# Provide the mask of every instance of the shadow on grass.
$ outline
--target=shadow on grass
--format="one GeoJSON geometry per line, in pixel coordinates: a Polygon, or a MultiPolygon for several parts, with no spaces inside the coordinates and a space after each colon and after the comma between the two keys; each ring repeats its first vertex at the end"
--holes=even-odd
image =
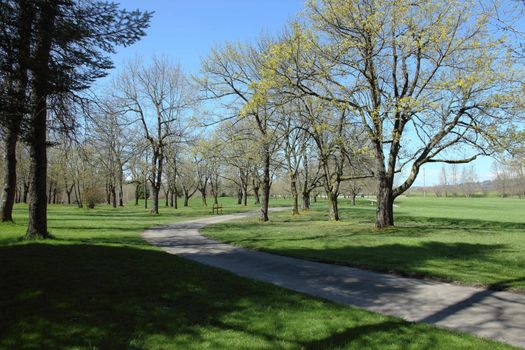
{"type": "MultiPolygon", "coordinates": [[[[142,339],[155,335],[174,339],[188,337],[199,339],[201,328],[212,327],[223,315],[243,307],[239,305],[245,298],[261,304],[274,302],[272,292],[257,295],[258,285],[200,266],[160,252],[136,249],[85,245],[65,245],[29,244],[20,246],[0,247],[0,253],[2,289],[0,321],[0,348],[23,349],[55,349],[78,346],[82,347],[115,349],[140,348],[142,339]]],[[[293,307],[295,300],[282,298],[283,307],[293,307]]]]}
{"type": "MultiPolygon", "coordinates": [[[[492,230],[496,233],[509,229],[525,230],[525,223],[477,219],[465,219],[441,217],[414,216],[400,212],[396,212],[395,215],[396,226],[393,231],[401,231],[405,229],[409,229],[416,228],[423,231],[429,231],[457,229],[465,230],[466,229],[483,229],[492,230]]],[[[343,220],[349,220],[356,221],[361,224],[369,224],[372,230],[375,220],[375,211],[366,206],[357,206],[353,207],[347,207],[340,209],[343,220]]],[[[316,210],[313,215],[305,216],[299,220],[303,221],[324,220],[328,218],[324,210],[316,210]]],[[[406,233],[414,233],[413,231],[406,233]]]]}
{"type": "Polygon", "coordinates": [[[491,220],[471,219],[439,218],[441,217],[416,217],[402,214],[397,216],[398,222],[402,223],[410,222],[419,225],[432,225],[428,228],[433,229],[441,228],[444,229],[459,228],[463,230],[468,229],[485,229],[494,230],[494,233],[499,233],[503,230],[525,230],[525,223],[507,222],[495,221],[491,220]]]}
{"type": "Polygon", "coordinates": [[[33,244],[0,248],[0,259],[4,267],[0,273],[3,281],[0,322],[1,336],[0,347],[23,349],[55,349],[78,346],[118,349],[131,348],[134,341],[139,343],[142,336],[161,334],[198,336],[197,328],[208,324],[222,314],[233,310],[236,300],[246,297],[251,293],[230,280],[234,288],[223,288],[218,277],[197,266],[159,252],[137,249],[82,245],[50,245],[33,244]]]}
{"type": "MultiPolygon", "coordinates": [[[[360,310],[341,307],[264,284],[243,279],[226,272],[202,266],[161,252],[143,249],[89,245],[45,244],[34,244],[0,247],[0,279],[3,285],[0,300],[0,349],[95,349],[200,349],[251,348],[330,349],[336,346],[359,349],[364,347],[379,348],[385,343],[395,343],[399,349],[417,338],[435,348],[444,348],[455,341],[465,341],[478,348],[491,345],[469,336],[460,336],[423,325],[416,325],[376,315],[360,310]]],[[[416,348],[425,349],[430,348],[424,345],[416,348]]]]}
{"type": "MultiPolygon", "coordinates": [[[[328,337],[315,341],[304,343],[303,345],[305,350],[328,349],[337,349],[349,343],[360,344],[364,347],[369,345],[368,337],[378,337],[381,333],[386,334],[395,334],[398,339],[408,336],[411,332],[406,329],[406,323],[399,321],[387,321],[371,325],[365,325],[349,330],[334,333],[328,337]]],[[[424,348],[432,348],[432,336],[430,339],[426,339],[424,348]]],[[[388,345],[388,340],[384,339],[386,343],[378,344],[379,348],[388,345]]],[[[405,339],[406,346],[409,347],[411,342],[409,339],[405,339]]]]}
{"type": "MultiPolygon", "coordinates": [[[[446,242],[429,241],[416,245],[394,244],[386,244],[375,246],[347,246],[336,248],[273,248],[263,250],[280,255],[291,256],[315,261],[352,266],[381,272],[398,274],[403,276],[421,278],[432,277],[442,281],[451,282],[461,277],[467,277],[472,274],[481,275],[495,275],[494,264],[498,265],[502,263],[492,256],[495,251],[508,248],[505,244],[500,244],[444,243],[446,242]],[[432,273],[425,269],[429,267],[430,263],[432,267],[432,273]]],[[[524,279],[518,278],[514,280],[491,283],[487,286],[494,290],[505,290],[514,288],[518,286],[522,289],[524,279]]],[[[254,237],[254,242],[247,238],[242,242],[246,245],[255,245],[258,239],[254,237]]]]}

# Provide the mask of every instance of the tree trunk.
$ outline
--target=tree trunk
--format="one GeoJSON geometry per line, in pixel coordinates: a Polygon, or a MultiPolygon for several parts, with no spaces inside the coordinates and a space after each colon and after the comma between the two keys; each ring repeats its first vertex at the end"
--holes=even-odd
{"type": "Polygon", "coordinates": [[[332,221],[339,221],[338,202],[338,194],[327,190],[326,194],[329,201],[329,220],[332,221]]]}
{"type": "Polygon", "coordinates": [[[292,215],[299,215],[299,202],[298,197],[297,182],[296,177],[295,175],[291,175],[290,184],[291,188],[291,192],[293,203],[292,211],[292,215]]]}
{"type": "Polygon", "coordinates": [[[4,184],[1,207],[1,222],[13,221],[12,214],[15,198],[17,181],[16,176],[16,165],[17,161],[16,156],[16,148],[18,136],[13,131],[7,131],[5,142],[4,159],[4,184]]]}
{"type": "Polygon", "coordinates": [[[21,199],[21,195],[20,186],[16,186],[15,197],[15,203],[20,203],[21,199]]]}
{"type": "Polygon", "coordinates": [[[190,206],[189,205],[189,196],[187,192],[185,190],[184,197],[184,202],[183,206],[186,207],[190,206]]]}
{"type": "Polygon", "coordinates": [[[74,192],[76,199],[78,207],[79,208],[83,208],[83,203],[80,190],[80,186],[77,182],[76,185],[74,182],[74,192]]]}
{"type": "Polygon", "coordinates": [[[124,181],[123,177],[124,177],[122,169],[122,165],[120,165],[119,176],[118,187],[119,185],[119,190],[118,194],[119,198],[119,206],[122,207],[124,206],[123,199],[123,181],[124,181]]]}
{"type": "Polygon", "coordinates": [[[154,186],[152,186],[152,204],[151,213],[154,214],[159,214],[159,191],[160,189],[154,186]]]}
{"type": "Polygon", "coordinates": [[[247,186],[245,186],[247,185],[243,186],[242,191],[242,204],[243,206],[247,206],[247,202],[248,194],[247,186]]]}
{"type": "Polygon", "coordinates": [[[27,203],[28,198],[29,184],[25,179],[23,185],[23,190],[22,199],[23,203],[27,203]]]}
{"type": "Polygon", "coordinates": [[[51,204],[52,198],[53,183],[51,180],[48,185],[47,203],[47,204],[51,204]]]}
{"type": "Polygon", "coordinates": [[[240,187],[237,192],[237,204],[240,205],[242,204],[242,199],[243,195],[242,190],[240,187]]]}
{"type": "Polygon", "coordinates": [[[202,201],[202,205],[206,207],[208,206],[207,203],[206,189],[202,189],[198,191],[201,193],[202,201]]]}
{"type": "Polygon", "coordinates": [[[139,202],[139,193],[140,183],[137,182],[136,184],[135,193],[135,206],[138,206],[139,202]]]}
{"type": "Polygon", "coordinates": [[[262,183],[263,191],[262,196],[261,211],[260,220],[265,222],[269,220],[268,211],[269,206],[270,188],[270,153],[265,149],[264,160],[263,179],[262,183]]]}
{"type": "Polygon", "coordinates": [[[259,187],[253,187],[252,189],[254,194],[254,198],[255,198],[254,204],[260,204],[260,200],[259,187]]]}
{"type": "MultiPolygon", "coordinates": [[[[28,70],[30,62],[31,50],[31,43],[34,15],[34,7],[30,5],[30,1],[20,0],[18,3],[21,10],[17,25],[18,39],[16,44],[18,48],[18,54],[17,67],[15,71],[14,108],[11,112],[15,112],[9,116],[10,120],[8,129],[5,136],[4,173],[4,184],[1,207],[1,221],[13,221],[12,214],[16,188],[16,145],[24,112],[27,111],[27,102],[28,70]]],[[[37,53],[41,54],[36,59],[45,59],[49,56],[41,55],[47,52],[49,55],[50,40],[39,40],[37,53]]],[[[45,20],[39,25],[39,29],[46,25],[45,20]]],[[[24,202],[27,202],[27,191],[24,194],[24,202]]],[[[52,19],[49,24],[53,24],[52,19]]],[[[42,92],[41,88],[37,91],[42,92]]]]}
{"type": "Polygon", "coordinates": [[[71,203],[71,196],[73,189],[74,185],[73,183],[70,187],[67,182],[66,180],[65,185],[65,189],[67,201],[67,204],[70,205],[71,203]]]}
{"type": "Polygon", "coordinates": [[[111,205],[111,195],[109,187],[109,183],[107,181],[105,185],[106,202],[107,205],[111,205]]]}
{"type": "Polygon", "coordinates": [[[356,194],[352,194],[352,199],[351,203],[352,201],[352,206],[355,206],[356,204],[356,196],[357,196],[356,194]]]}
{"type": "Polygon", "coordinates": [[[179,194],[177,189],[175,186],[174,191],[174,201],[173,205],[174,209],[178,209],[178,196],[179,194]]]}
{"type": "Polygon", "coordinates": [[[147,204],[148,199],[147,190],[148,190],[147,185],[147,180],[146,178],[144,182],[143,191],[144,195],[143,195],[145,203],[144,204],[144,208],[147,209],[148,207],[148,202],[147,204]]]}
{"type": "Polygon", "coordinates": [[[393,203],[394,199],[393,194],[391,183],[392,181],[385,176],[379,179],[378,188],[377,201],[376,224],[376,228],[380,229],[394,225],[393,207],[393,203]]]}
{"type": "Polygon", "coordinates": [[[117,207],[117,200],[116,193],[116,189],[114,185],[111,185],[110,187],[111,201],[112,207],[115,208],[117,207]]]}
{"type": "Polygon", "coordinates": [[[169,191],[169,188],[167,192],[165,192],[165,207],[169,207],[170,189],[169,191]]]}
{"type": "Polygon", "coordinates": [[[153,179],[151,183],[152,197],[152,206],[151,213],[155,214],[159,214],[159,195],[160,189],[162,185],[162,178],[163,158],[162,149],[156,149],[152,159],[152,164],[151,175],[153,179]]]}
{"type": "Polygon", "coordinates": [[[303,192],[302,195],[302,209],[305,210],[309,210],[310,208],[310,192],[303,192]]]}
{"type": "Polygon", "coordinates": [[[32,120],[31,131],[31,136],[28,143],[29,149],[30,168],[31,180],[29,192],[29,216],[28,227],[26,235],[27,238],[46,238],[50,237],[47,228],[47,198],[46,193],[47,173],[46,124],[47,104],[45,95],[37,91],[34,98],[36,102],[35,114],[32,120]]]}
{"type": "Polygon", "coordinates": [[[170,192],[170,207],[174,207],[174,198],[175,196],[173,188],[170,192]]]}

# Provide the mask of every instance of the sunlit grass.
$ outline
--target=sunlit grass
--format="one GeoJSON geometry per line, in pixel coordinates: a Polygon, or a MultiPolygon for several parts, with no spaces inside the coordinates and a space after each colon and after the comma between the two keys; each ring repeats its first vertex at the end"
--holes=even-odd
{"type": "Polygon", "coordinates": [[[312,210],[293,217],[289,212],[273,215],[271,222],[262,224],[253,219],[217,224],[204,229],[205,234],[217,239],[239,245],[302,258],[355,266],[381,271],[393,272],[411,276],[423,276],[472,285],[486,286],[495,289],[509,289],[525,293],[525,200],[493,198],[401,198],[396,209],[396,227],[381,232],[373,228],[375,207],[365,200],[360,201],[356,207],[350,206],[348,200],[341,199],[341,222],[327,222],[326,206],[320,203],[312,210]]]}

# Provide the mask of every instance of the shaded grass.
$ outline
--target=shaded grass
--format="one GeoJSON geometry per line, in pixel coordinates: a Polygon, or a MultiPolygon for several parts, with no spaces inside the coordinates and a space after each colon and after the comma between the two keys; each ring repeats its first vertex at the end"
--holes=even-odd
{"type": "Polygon", "coordinates": [[[293,217],[288,213],[280,213],[273,216],[271,222],[262,224],[251,219],[208,226],[204,229],[205,235],[230,243],[280,254],[320,261],[361,267],[378,271],[391,272],[409,276],[425,277],[500,290],[506,289],[523,293],[525,288],[525,202],[518,199],[484,198],[476,199],[453,198],[418,198],[401,199],[396,210],[396,227],[379,232],[373,228],[375,208],[366,201],[360,201],[357,207],[348,206],[348,201],[342,200],[342,222],[327,222],[326,208],[320,204],[312,210],[293,217]]]}
{"type": "MultiPolygon", "coordinates": [[[[16,207],[16,224],[0,225],[0,282],[0,349],[378,349],[506,349],[511,347],[464,334],[438,329],[425,324],[415,324],[361,310],[324,301],[280,288],[238,277],[232,274],[172,256],[146,244],[139,236],[143,229],[154,224],[190,219],[207,214],[208,209],[201,209],[197,202],[194,207],[177,211],[165,209],[160,216],[152,216],[144,209],[132,207],[114,209],[103,207],[90,211],[62,206],[50,206],[50,229],[57,239],[31,242],[16,240],[25,230],[25,207],[16,207]]],[[[233,205],[228,211],[239,210],[233,205]]]]}

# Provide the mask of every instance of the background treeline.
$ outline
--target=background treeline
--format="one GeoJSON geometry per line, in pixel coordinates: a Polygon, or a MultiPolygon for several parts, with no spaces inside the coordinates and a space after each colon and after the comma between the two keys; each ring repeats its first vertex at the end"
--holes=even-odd
{"type": "Polygon", "coordinates": [[[436,185],[430,186],[417,186],[412,188],[410,193],[431,193],[438,197],[479,197],[492,196],[525,198],[525,171],[523,159],[508,158],[494,161],[491,169],[492,179],[480,181],[476,172],[476,169],[472,166],[467,166],[460,168],[456,166],[442,167],[439,174],[439,181],[436,185]]]}

